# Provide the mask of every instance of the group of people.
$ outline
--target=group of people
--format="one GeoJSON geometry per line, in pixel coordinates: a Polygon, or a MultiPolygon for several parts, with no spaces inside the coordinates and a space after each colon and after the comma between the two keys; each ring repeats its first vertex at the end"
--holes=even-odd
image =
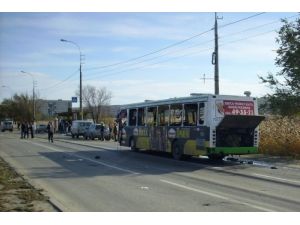
{"type": "Polygon", "coordinates": [[[34,138],[34,134],[36,129],[36,126],[34,122],[30,122],[26,121],[20,124],[21,134],[21,139],[26,138],[28,139],[29,138],[29,134],[30,132],[31,138],[34,138]]]}
{"type": "MultiPolygon", "coordinates": [[[[33,137],[34,139],[34,135],[36,130],[36,126],[34,122],[30,122],[24,121],[26,122],[20,122],[22,123],[18,124],[18,128],[20,129],[21,133],[21,139],[29,138],[29,133],[32,139],[33,137]]],[[[48,138],[49,142],[53,142],[54,127],[51,121],[50,120],[47,126],[48,138]]]]}
{"type": "MultiPolygon", "coordinates": [[[[26,121],[24,122],[18,123],[18,128],[20,128],[21,132],[21,139],[25,138],[29,138],[29,133],[32,139],[34,136],[36,130],[36,126],[35,122],[30,122],[26,121]]],[[[122,129],[122,123],[118,118],[114,123],[114,124],[109,126],[109,130],[112,137],[113,137],[114,141],[116,141],[120,140],[120,136],[121,136],[119,131],[122,129]]],[[[55,132],[55,126],[54,122],[49,121],[47,126],[48,140],[48,141],[53,143],[53,135],[55,132]]],[[[60,129],[57,131],[62,132],[70,132],[71,122],[64,121],[60,121],[59,126],[60,129]]],[[[103,131],[100,133],[104,133],[104,125],[101,131],[103,131]]],[[[100,139],[104,140],[104,137],[100,139]]]]}

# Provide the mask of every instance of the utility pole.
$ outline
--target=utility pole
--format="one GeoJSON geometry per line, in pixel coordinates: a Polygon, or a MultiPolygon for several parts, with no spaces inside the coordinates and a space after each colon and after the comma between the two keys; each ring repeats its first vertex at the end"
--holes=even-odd
{"type": "Polygon", "coordinates": [[[219,93],[219,65],[218,48],[218,25],[217,20],[222,18],[218,18],[217,15],[217,14],[215,11],[215,23],[214,27],[215,35],[215,49],[212,55],[212,63],[214,66],[214,71],[215,89],[215,95],[218,95],[219,93]]]}
{"type": "Polygon", "coordinates": [[[83,120],[83,115],[82,100],[82,56],[80,52],[80,108],[81,120],[83,120]]]}
{"type": "Polygon", "coordinates": [[[78,48],[79,52],[80,62],[80,110],[81,120],[83,120],[83,114],[82,99],[82,58],[83,56],[81,52],[80,46],[76,43],[75,42],[63,39],[59,39],[61,40],[59,41],[66,42],[70,43],[74,45],[78,48]]]}

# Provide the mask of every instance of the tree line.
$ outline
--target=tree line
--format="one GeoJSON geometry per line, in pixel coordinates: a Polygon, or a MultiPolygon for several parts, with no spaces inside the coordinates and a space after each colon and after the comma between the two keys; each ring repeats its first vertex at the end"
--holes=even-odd
{"type": "MultiPolygon", "coordinates": [[[[50,119],[49,116],[42,115],[40,111],[41,105],[39,100],[35,95],[35,103],[33,101],[33,97],[26,94],[16,94],[11,98],[4,99],[0,105],[0,121],[8,118],[17,121],[33,121],[33,111],[34,109],[33,104],[35,104],[35,107],[36,120],[46,120],[50,119]]],[[[107,88],[103,87],[98,88],[90,85],[83,86],[82,92],[84,111],[84,118],[88,118],[93,120],[96,124],[104,120],[102,119],[110,116],[110,110],[109,108],[112,95],[111,91],[107,90],[107,88]]],[[[72,112],[61,113],[64,117],[69,113],[72,118],[72,112]]],[[[79,95],[79,91],[76,91],[76,95],[80,96],[79,95]]]]}

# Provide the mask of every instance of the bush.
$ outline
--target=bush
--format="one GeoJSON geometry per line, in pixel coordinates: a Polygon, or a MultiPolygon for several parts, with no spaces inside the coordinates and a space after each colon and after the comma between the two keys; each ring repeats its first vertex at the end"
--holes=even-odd
{"type": "Polygon", "coordinates": [[[260,139],[259,152],[265,154],[281,156],[291,156],[296,158],[300,158],[300,118],[282,117],[284,118],[269,118],[262,122],[260,126],[260,139]]]}

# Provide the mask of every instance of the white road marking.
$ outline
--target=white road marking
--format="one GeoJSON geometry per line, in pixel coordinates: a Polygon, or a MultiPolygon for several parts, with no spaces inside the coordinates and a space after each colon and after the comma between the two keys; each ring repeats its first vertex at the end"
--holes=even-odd
{"type": "Polygon", "coordinates": [[[286,179],[277,177],[270,176],[261,174],[253,173],[252,175],[260,177],[262,177],[270,179],[283,181],[287,182],[300,184],[300,181],[286,179]]]}
{"type": "MultiPolygon", "coordinates": [[[[95,160],[73,153],[67,152],[69,153],[65,152],[63,153],[67,154],[71,156],[74,156],[80,159],[82,159],[98,164],[111,168],[125,172],[135,175],[137,175],[141,174],[134,171],[126,169],[119,167],[95,160]]],[[[53,147],[48,146],[34,142],[28,141],[29,143],[42,147],[52,150],[53,151],[60,152],[62,151],[53,147]]]]}
{"type": "Polygon", "coordinates": [[[213,197],[218,198],[232,202],[248,206],[252,208],[258,209],[264,211],[270,212],[274,212],[275,211],[264,207],[263,207],[248,203],[232,199],[233,198],[226,197],[221,195],[206,191],[199,189],[195,189],[197,188],[190,187],[180,184],[169,181],[168,180],[160,179],[160,181],[168,184],[182,188],[188,190],[196,192],[213,197]]]}

